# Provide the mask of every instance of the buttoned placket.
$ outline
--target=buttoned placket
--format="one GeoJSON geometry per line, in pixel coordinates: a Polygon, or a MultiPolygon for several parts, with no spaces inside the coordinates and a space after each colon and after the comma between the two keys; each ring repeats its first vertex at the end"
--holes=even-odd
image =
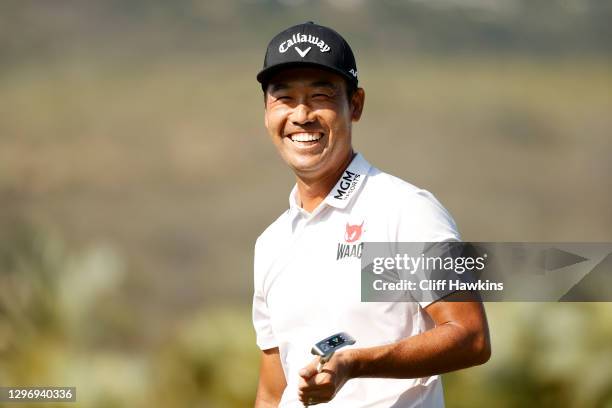
{"type": "Polygon", "coordinates": [[[292,217],[292,232],[294,236],[301,234],[305,228],[315,222],[318,217],[329,205],[323,200],[312,213],[307,212],[307,211],[300,207],[295,206],[290,209],[292,217]]]}

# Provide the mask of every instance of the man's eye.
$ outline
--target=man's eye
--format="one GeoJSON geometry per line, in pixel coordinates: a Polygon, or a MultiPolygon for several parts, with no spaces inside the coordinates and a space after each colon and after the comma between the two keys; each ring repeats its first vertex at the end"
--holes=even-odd
{"type": "Polygon", "coordinates": [[[278,96],[277,95],[276,100],[290,100],[291,98],[291,97],[283,95],[284,96],[278,96]]]}
{"type": "Polygon", "coordinates": [[[312,98],[322,99],[326,99],[331,98],[331,96],[327,94],[321,93],[320,93],[313,94],[312,98]]]}

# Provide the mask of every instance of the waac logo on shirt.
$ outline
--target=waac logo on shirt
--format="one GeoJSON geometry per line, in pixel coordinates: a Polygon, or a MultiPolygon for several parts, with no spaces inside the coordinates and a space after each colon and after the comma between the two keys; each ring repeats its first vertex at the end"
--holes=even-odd
{"type": "Polygon", "coordinates": [[[350,225],[347,221],[344,239],[346,243],[338,243],[337,254],[337,260],[339,260],[348,257],[354,257],[360,260],[361,256],[363,247],[363,243],[354,243],[361,238],[363,230],[364,220],[358,225],[350,225]]]}
{"type": "Polygon", "coordinates": [[[362,233],[362,229],[364,222],[363,222],[359,225],[350,225],[347,223],[346,225],[345,240],[347,243],[351,243],[356,241],[360,238],[362,233]]]}

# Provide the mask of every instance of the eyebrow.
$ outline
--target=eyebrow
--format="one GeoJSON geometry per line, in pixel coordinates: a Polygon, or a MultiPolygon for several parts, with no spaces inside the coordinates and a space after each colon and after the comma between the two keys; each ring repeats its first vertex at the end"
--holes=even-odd
{"type": "Polygon", "coordinates": [[[338,87],[334,84],[328,81],[317,81],[310,84],[311,87],[320,87],[329,88],[333,90],[337,90],[338,87]]]}
{"type": "Polygon", "coordinates": [[[273,92],[281,90],[288,89],[289,87],[287,84],[283,83],[272,83],[268,86],[270,87],[270,92],[273,92]]]}

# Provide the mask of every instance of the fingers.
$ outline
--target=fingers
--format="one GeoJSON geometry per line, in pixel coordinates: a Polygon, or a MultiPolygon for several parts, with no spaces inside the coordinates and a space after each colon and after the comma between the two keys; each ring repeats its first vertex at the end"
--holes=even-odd
{"type": "Polygon", "coordinates": [[[308,391],[321,389],[333,384],[332,378],[331,374],[324,372],[309,378],[300,378],[298,384],[298,390],[308,391]]]}
{"type": "Polygon", "coordinates": [[[333,393],[327,390],[320,390],[318,391],[311,391],[307,393],[299,392],[298,397],[301,402],[308,405],[312,405],[331,401],[332,397],[333,397],[333,393]]]}
{"type": "Polygon", "coordinates": [[[318,373],[317,369],[318,363],[318,359],[314,359],[313,361],[299,371],[299,375],[304,379],[309,379],[313,377],[318,373]]]}
{"type": "Polygon", "coordinates": [[[337,385],[335,380],[336,376],[336,368],[333,359],[326,363],[321,372],[316,371],[320,359],[314,359],[312,362],[298,372],[300,376],[298,383],[298,396],[301,402],[308,406],[331,401],[337,391],[337,385]]]}
{"type": "Polygon", "coordinates": [[[312,377],[306,379],[302,377],[299,381],[298,386],[298,396],[301,402],[313,405],[313,401],[316,403],[328,402],[332,399],[336,392],[336,390],[332,375],[328,372],[323,372],[312,377]]]}
{"type": "Polygon", "coordinates": [[[310,398],[306,401],[302,401],[305,408],[306,407],[316,405],[320,403],[324,402],[326,401],[320,401],[313,399],[315,398],[310,398]]]}

